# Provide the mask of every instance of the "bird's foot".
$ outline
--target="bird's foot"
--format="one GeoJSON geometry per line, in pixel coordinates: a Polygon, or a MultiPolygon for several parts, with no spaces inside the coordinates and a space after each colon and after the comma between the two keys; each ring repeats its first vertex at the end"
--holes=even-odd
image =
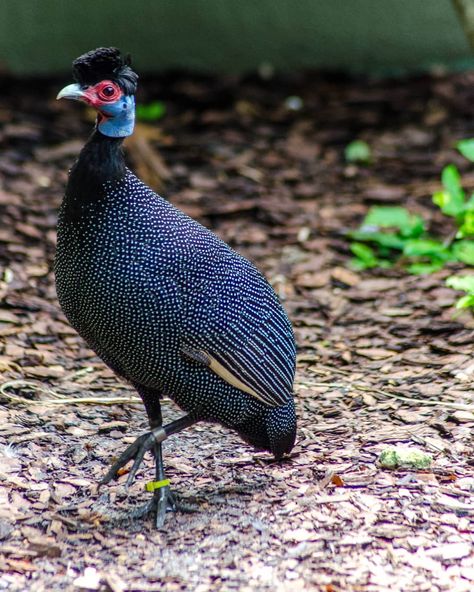
{"type": "Polygon", "coordinates": [[[126,489],[131,485],[147,451],[153,450],[156,465],[155,470],[155,480],[147,484],[146,489],[153,492],[153,499],[143,508],[132,513],[132,517],[140,517],[152,511],[156,513],[156,524],[157,528],[162,528],[167,510],[195,511],[189,508],[178,506],[175,501],[169,487],[169,480],[165,478],[162,457],[162,442],[170,435],[178,432],[196,422],[193,416],[187,415],[165,426],[157,427],[151,431],[140,436],[124,451],[102,479],[100,485],[107,484],[114,479],[118,478],[120,471],[129,461],[134,460],[126,482],[126,489]]]}
{"type": "Polygon", "coordinates": [[[137,519],[142,518],[150,514],[154,515],[156,528],[160,528],[164,525],[166,513],[169,511],[175,512],[178,510],[178,506],[172,493],[169,486],[166,486],[154,491],[153,496],[145,505],[137,509],[132,512],[132,518],[137,519]]]}
{"type": "Polygon", "coordinates": [[[130,515],[134,519],[140,519],[150,515],[154,515],[156,528],[162,528],[164,524],[167,512],[193,513],[199,510],[196,508],[177,501],[175,496],[171,491],[169,486],[166,486],[154,491],[153,497],[144,505],[132,511],[130,515]]]}
{"type": "Polygon", "coordinates": [[[128,476],[126,484],[127,489],[131,484],[143,460],[145,453],[155,447],[157,443],[161,442],[168,436],[162,427],[153,430],[138,437],[120,456],[112,465],[107,473],[100,482],[100,486],[107,484],[111,481],[118,478],[119,472],[129,461],[134,460],[133,464],[128,476]]]}

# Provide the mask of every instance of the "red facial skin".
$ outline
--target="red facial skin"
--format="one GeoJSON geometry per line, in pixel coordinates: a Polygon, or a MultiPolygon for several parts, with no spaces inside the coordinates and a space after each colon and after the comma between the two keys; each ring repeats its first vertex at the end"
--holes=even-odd
{"type": "Polygon", "coordinates": [[[99,110],[101,107],[112,104],[119,100],[122,95],[122,91],[117,84],[109,80],[105,80],[100,82],[93,86],[88,87],[83,93],[83,101],[95,108],[99,110]]]}

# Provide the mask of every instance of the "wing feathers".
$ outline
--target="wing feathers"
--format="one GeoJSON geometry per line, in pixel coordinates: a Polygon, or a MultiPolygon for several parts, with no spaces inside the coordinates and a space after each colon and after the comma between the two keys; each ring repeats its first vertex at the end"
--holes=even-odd
{"type": "MultiPolygon", "coordinates": [[[[254,382],[248,372],[243,370],[238,361],[229,356],[230,359],[220,361],[214,356],[203,350],[191,349],[186,347],[181,349],[183,355],[191,360],[207,367],[226,382],[238,389],[250,395],[266,405],[273,407],[285,404],[286,400],[278,400],[270,394],[266,392],[260,393],[251,386],[254,382]],[[236,369],[239,369],[245,376],[242,381],[237,374],[236,369]],[[232,371],[228,368],[232,366],[232,371]]],[[[262,378],[256,382],[257,388],[262,386],[262,378]]],[[[267,383],[268,389],[271,386],[267,383]]]]}

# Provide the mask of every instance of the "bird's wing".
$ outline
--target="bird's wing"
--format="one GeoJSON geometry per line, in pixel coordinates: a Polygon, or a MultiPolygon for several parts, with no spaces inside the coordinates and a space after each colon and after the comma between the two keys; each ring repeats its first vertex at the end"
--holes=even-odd
{"type": "Polygon", "coordinates": [[[295,368],[295,345],[291,325],[271,287],[255,268],[245,259],[239,257],[221,263],[215,262],[211,274],[207,274],[204,282],[188,291],[183,325],[185,345],[182,352],[196,361],[203,363],[224,380],[269,406],[280,406],[286,404],[292,391],[295,368]]]}

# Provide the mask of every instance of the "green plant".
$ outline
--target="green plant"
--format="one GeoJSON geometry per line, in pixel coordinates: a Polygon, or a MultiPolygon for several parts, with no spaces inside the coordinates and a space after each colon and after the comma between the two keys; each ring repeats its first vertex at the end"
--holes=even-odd
{"type": "Polygon", "coordinates": [[[361,140],[354,140],[347,145],[345,149],[345,157],[346,161],[350,163],[367,165],[372,162],[372,153],[369,145],[365,141],[361,140]]]}
{"type": "MultiPolygon", "coordinates": [[[[389,267],[395,264],[404,265],[410,273],[419,274],[431,273],[440,269],[448,262],[459,262],[474,266],[474,193],[468,198],[462,186],[460,173],[455,165],[450,164],[443,168],[441,176],[442,189],[434,193],[432,200],[445,215],[454,220],[453,236],[443,241],[427,234],[425,221],[419,216],[411,213],[405,208],[400,206],[375,206],[370,209],[358,230],[349,232],[349,237],[353,240],[351,250],[355,257],[352,261],[352,266],[359,270],[377,267],[389,267]]],[[[457,148],[463,156],[474,163],[474,139],[459,141],[457,148]]],[[[468,306],[474,305],[474,298],[468,306]]]]}
{"type": "Polygon", "coordinates": [[[474,307],[474,275],[466,275],[464,276],[450,276],[446,281],[446,285],[456,290],[463,291],[467,293],[457,300],[456,304],[456,308],[460,309],[465,308],[474,307]]]}
{"type": "Polygon", "coordinates": [[[138,120],[143,121],[155,121],[161,119],[166,113],[166,105],[161,101],[154,101],[148,104],[141,104],[137,105],[136,110],[136,116],[138,120]]]}

